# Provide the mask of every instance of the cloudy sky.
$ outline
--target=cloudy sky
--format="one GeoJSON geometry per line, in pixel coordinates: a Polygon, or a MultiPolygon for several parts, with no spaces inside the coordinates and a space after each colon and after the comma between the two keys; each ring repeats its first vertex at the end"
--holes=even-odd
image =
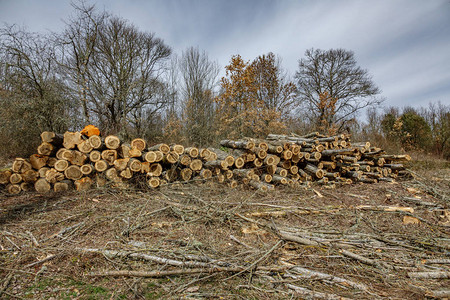
{"type": "MultiPolygon", "coordinates": [[[[358,64],[369,71],[377,85],[381,88],[386,106],[426,106],[430,102],[440,101],[445,104],[450,104],[450,0],[301,0],[295,1],[281,0],[105,0],[87,0],[92,4],[127,19],[144,31],[154,32],[178,53],[190,46],[196,46],[206,51],[211,59],[216,60],[222,68],[227,65],[232,55],[239,54],[246,60],[252,60],[259,55],[273,52],[282,58],[284,68],[293,76],[298,68],[298,60],[303,57],[306,49],[313,48],[327,49],[334,48],[343,48],[354,51],[358,64]]],[[[33,31],[62,31],[65,20],[74,12],[68,0],[0,0],[0,22],[13,23],[26,26],[33,31]]]]}

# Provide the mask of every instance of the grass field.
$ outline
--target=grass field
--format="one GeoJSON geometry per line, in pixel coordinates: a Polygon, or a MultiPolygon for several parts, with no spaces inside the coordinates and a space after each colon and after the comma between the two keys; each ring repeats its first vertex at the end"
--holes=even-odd
{"type": "Polygon", "coordinates": [[[359,184],[340,186],[332,189],[317,185],[302,189],[279,188],[267,194],[259,194],[243,185],[233,189],[211,182],[171,185],[155,190],[130,190],[94,189],[87,192],[43,195],[28,193],[12,197],[0,194],[0,298],[11,299],[198,299],[289,299],[308,298],[339,299],[343,298],[362,299],[386,298],[395,299],[419,299],[449,295],[450,253],[450,212],[449,208],[450,162],[417,157],[410,166],[414,177],[400,180],[396,183],[359,184]]]}

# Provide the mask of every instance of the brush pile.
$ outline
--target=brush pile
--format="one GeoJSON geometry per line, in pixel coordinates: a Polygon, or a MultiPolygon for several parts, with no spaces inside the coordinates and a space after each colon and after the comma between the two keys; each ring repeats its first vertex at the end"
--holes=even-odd
{"type": "Polygon", "coordinates": [[[242,183],[262,191],[272,190],[277,185],[288,185],[295,188],[301,185],[308,185],[314,181],[332,186],[336,184],[367,183],[375,183],[379,181],[392,181],[398,176],[406,173],[401,162],[410,161],[409,155],[387,155],[381,148],[371,147],[370,143],[350,143],[350,135],[323,136],[316,132],[303,136],[269,134],[266,139],[256,139],[224,140],[220,141],[221,149],[188,147],[177,144],[169,145],[164,143],[148,146],[145,140],[138,138],[126,143],[113,134],[102,138],[97,127],[90,125],[80,132],[67,132],[63,135],[51,132],[42,132],[41,137],[42,143],[38,146],[36,154],[31,155],[28,159],[16,158],[11,169],[0,171],[0,188],[5,188],[8,194],[17,194],[23,191],[35,190],[41,194],[52,190],[58,192],[74,188],[80,191],[90,189],[93,185],[126,188],[131,184],[153,188],[173,182],[185,182],[193,180],[216,180],[233,188],[242,183]]]}

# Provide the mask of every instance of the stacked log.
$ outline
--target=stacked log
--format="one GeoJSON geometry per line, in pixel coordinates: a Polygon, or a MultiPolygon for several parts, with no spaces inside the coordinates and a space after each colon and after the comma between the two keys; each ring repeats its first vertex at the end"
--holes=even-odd
{"type": "Polygon", "coordinates": [[[314,181],[329,185],[353,183],[374,183],[380,181],[392,181],[405,170],[401,163],[410,160],[409,155],[388,155],[382,149],[371,146],[369,142],[359,143],[351,143],[349,135],[324,136],[314,132],[305,136],[269,134],[266,139],[256,139],[224,140],[220,141],[221,149],[188,147],[182,145],[162,143],[148,146],[145,140],[138,138],[126,143],[113,135],[102,137],[98,135],[99,131],[93,127],[79,132],[67,132],[63,135],[50,132],[43,132],[37,152],[27,159],[17,158],[13,163],[11,169],[0,171],[0,187],[4,187],[8,194],[15,194],[33,189],[42,194],[51,190],[58,192],[74,188],[80,191],[86,190],[93,186],[106,186],[125,188],[133,184],[155,188],[175,181],[214,180],[234,188],[240,182],[262,191],[272,190],[277,185],[296,187],[303,184],[308,185],[314,181]]]}

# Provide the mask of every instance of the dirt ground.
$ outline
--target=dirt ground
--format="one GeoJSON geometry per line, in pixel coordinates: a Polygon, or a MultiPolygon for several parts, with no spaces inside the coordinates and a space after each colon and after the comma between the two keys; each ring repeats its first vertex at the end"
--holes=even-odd
{"type": "Polygon", "coordinates": [[[281,187],[264,195],[244,186],[233,189],[213,182],[174,184],[155,190],[119,190],[100,188],[87,192],[41,195],[30,193],[12,197],[0,193],[0,298],[11,299],[216,299],[379,299],[416,299],[450,297],[450,212],[449,208],[450,172],[449,162],[416,162],[412,167],[414,178],[400,180],[396,183],[358,184],[329,187],[314,185],[297,189],[281,187]]]}

